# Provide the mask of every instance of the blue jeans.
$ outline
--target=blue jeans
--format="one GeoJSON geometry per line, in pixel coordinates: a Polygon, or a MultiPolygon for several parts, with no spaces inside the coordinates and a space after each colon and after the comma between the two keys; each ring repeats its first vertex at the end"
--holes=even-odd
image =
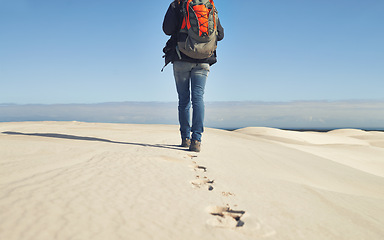
{"type": "Polygon", "coordinates": [[[177,92],[178,94],[178,112],[180,127],[181,138],[190,138],[190,134],[192,131],[192,140],[196,140],[201,141],[201,137],[204,130],[204,115],[205,109],[203,97],[207,79],[210,69],[210,65],[206,63],[194,63],[179,61],[175,61],[173,64],[173,68],[177,92]],[[190,113],[191,101],[192,103],[193,110],[192,119],[192,127],[190,123],[190,113]]]}

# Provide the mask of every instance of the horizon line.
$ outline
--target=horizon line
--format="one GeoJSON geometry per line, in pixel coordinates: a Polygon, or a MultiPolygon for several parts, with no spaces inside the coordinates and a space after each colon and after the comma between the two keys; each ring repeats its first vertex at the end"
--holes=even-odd
{"type": "MultiPolygon", "coordinates": [[[[279,101],[275,101],[253,100],[231,100],[219,101],[221,100],[213,101],[205,101],[206,104],[213,103],[324,103],[347,102],[384,102],[384,98],[382,99],[351,99],[329,100],[324,99],[322,100],[297,100],[279,101]]],[[[0,106],[15,105],[87,105],[110,104],[133,103],[177,103],[177,100],[173,101],[107,101],[103,102],[83,103],[78,103],[74,102],[70,103],[12,103],[8,102],[0,103],[0,106]]]]}

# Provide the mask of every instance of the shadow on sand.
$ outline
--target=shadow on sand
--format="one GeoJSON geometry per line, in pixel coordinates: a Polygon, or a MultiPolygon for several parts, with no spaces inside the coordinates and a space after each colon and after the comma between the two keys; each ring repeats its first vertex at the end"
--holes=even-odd
{"type": "Polygon", "coordinates": [[[111,143],[118,144],[132,145],[146,147],[152,147],[170,149],[184,151],[188,151],[188,149],[182,148],[180,146],[176,145],[154,144],[137,143],[125,142],[114,141],[106,139],[90,137],[77,136],[73,135],[62,134],[52,133],[24,133],[18,132],[6,131],[1,133],[4,133],[2,134],[15,135],[31,136],[44,137],[51,138],[68,139],[73,140],[90,141],[94,141],[111,143]]]}

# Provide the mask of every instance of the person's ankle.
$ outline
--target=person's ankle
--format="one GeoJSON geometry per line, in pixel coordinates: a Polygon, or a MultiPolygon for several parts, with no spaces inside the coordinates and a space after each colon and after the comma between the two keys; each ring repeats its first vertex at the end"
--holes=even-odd
{"type": "Polygon", "coordinates": [[[190,151],[199,152],[201,151],[201,142],[197,140],[194,140],[192,139],[189,149],[190,151]]]}
{"type": "Polygon", "coordinates": [[[183,138],[182,140],[181,147],[185,147],[189,148],[191,144],[191,140],[188,138],[183,138]]]}

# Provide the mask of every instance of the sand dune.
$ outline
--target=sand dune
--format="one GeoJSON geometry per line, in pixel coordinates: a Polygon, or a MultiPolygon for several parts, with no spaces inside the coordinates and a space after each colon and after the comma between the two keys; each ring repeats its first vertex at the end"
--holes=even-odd
{"type": "Polygon", "coordinates": [[[384,235],[384,133],[351,129],[342,129],[326,133],[286,131],[268,128],[244,128],[232,132],[206,128],[201,153],[192,153],[179,147],[178,127],[170,125],[143,125],[64,122],[22,122],[18,123],[0,123],[0,239],[15,240],[93,239],[245,239],[304,239],[351,240],[355,239],[382,240],[384,235]]]}

